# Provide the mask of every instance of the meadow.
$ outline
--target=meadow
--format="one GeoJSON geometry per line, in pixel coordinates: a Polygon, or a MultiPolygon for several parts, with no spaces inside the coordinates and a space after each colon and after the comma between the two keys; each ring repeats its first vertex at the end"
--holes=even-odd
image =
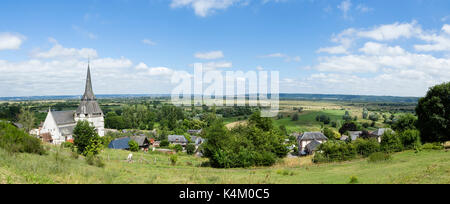
{"type": "Polygon", "coordinates": [[[126,161],[128,151],[106,149],[100,155],[105,164],[104,168],[88,165],[81,156],[75,160],[68,149],[52,146],[47,146],[49,154],[42,156],[31,154],[10,154],[0,148],[0,183],[30,183],[34,184],[41,183],[58,183],[62,184],[71,183],[93,183],[108,184],[112,183],[153,184],[281,184],[320,184],[324,183],[339,184],[349,183],[351,177],[356,178],[358,183],[392,183],[396,184],[409,183],[437,183],[450,184],[450,153],[446,150],[421,151],[417,153],[410,151],[393,154],[393,160],[379,163],[370,163],[365,159],[360,159],[348,162],[324,164],[311,164],[311,157],[301,157],[285,158],[272,167],[225,169],[218,169],[201,166],[205,159],[179,153],[176,165],[172,165],[167,154],[156,152],[142,153],[144,152],[134,153],[134,160],[131,164],[126,161]]]}

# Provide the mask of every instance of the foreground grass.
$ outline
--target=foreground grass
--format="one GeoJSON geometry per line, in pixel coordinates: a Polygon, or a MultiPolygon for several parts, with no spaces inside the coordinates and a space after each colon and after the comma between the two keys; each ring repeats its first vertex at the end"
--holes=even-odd
{"type": "Polygon", "coordinates": [[[199,167],[205,159],[184,155],[179,155],[177,165],[172,166],[168,155],[157,153],[134,153],[134,163],[128,163],[124,160],[130,152],[114,150],[105,150],[101,155],[106,164],[104,168],[87,165],[83,158],[73,159],[68,151],[52,147],[48,155],[42,156],[27,154],[19,154],[11,155],[0,149],[0,183],[151,183],[177,183],[181,184],[214,183],[248,183],[252,184],[271,183],[348,183],[351,176],[355,176],[360,183],[450,183],[450,153],[445,151],[424,151],[417,154],[411,151],[394,154],[392,161],[372,164],[363,159],[349,162],[317,165],[311,163],[311,158],[287,158],[272,167],[267,167],[244,169],[216,169],[208,167],[199,167]]]}

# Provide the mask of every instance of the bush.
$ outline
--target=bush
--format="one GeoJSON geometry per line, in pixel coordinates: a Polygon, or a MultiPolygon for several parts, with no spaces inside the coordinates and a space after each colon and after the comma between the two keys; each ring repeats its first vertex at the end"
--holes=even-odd
{"type": "Polygon", "coordinates": [[[389,153],[395,152],[399,152],[403,150],[403,146],[400,138],[397,134],[392,131],[385,131],[381,138],[381,150],[386,152],[389,153]]]}
{"type": "Polygon", "coordinates": [[[168,147],[170,144],[168,140],[163,140],[162,142],[161,140],[160,147],[168,147]]]}
{"type": "Polygon", "coordinates": [[[376,152],[372,154],[368,157],[368,162],[370,163],[374,163],[378,162],[387,161],[392,159],[390,155],[390,154],[385,153],[381,152],[376,152]]]}
{"type": "Polygon", "coordinates": [[[317,163],[332,162],[345,161],[350,160],[355,158],[357,154],[356,147],[351,143],[347,143],[343,141],[327,141],[319,146],[318,150],[315,155],[312,162],[317,163]]]}
{"type": "Polygon", "coordinates": [[[415,149],[415,148],[420,146],[421,144],[420,137],[420,133],[418,130],[414,130],[410,129],[399,133],[399,136],[401,140],[402,144],[405,149],[415,149]]]}
{"type": "Polygon", "coordinates": [[[178,144],[176,144],[173,149],[177,152],[182,152],[183,150],[183,149],[182,145],[178,144]]]}
{"type": "Polygon", "coordinates": [[[440,150],[444,149],[444,146],[442,144],[438,143],[427,143],[423,145],[422,144],[422,149],[425,150],[440,150]]]}
{"type": "Polygon", "coordinates": [[[129,146],[129,150],[133,152],[138,152],[139,150],[139,146],[137,142],[133,140],[130,140],[128,143],[129,146]]]}
{"type": "Polygon", "coordinates": [[[176,154],[172,154],[171,156],[170,154],[170,160],[172,165],[176,165],[176,164],[178,160],[178,156],[176,154]]]}
{"type": "Polygon", "coordinates": [[[196,152],[195,151],[196,148],[194,144],[187,144],[186,146],[186,150],[187,154],[192,155],[196,152]]]}
{"type": "Polygon", "coordinates": [[[358,182],[358,180],[356,176],[351,176],[350,179],[349,184],[357,184],[358,182]]]}
{"type": "Polygon", "coordinates": [[[374,139],[364,139],[358,138],[354,143],[356,150],[358,154],[364,156],[362,157],[367,157],[373,153],[381,151],[380,150],[380,144],[374,139]]]}
{"type": "Polygon", "coordinates": [[[99,154],[103,147],[103,141],[99,136],[95,129],[95,127],[91,126],[89,122],[87,121],[78,121],[77,125],[75,126],[73,135],[74,139],[74,144],[77,148],[78,153],[83,155],[86,156],[90,153],[92,153],[94,157],[95,155],[99,154]]]}
{"type": "Polygon", "coordinates": [[[73,143],[69,142],[65,142],[60,145],[64,148],[71,149],[74,147],[73,143]]]}
{"type": "Polygon", "coordinates": [[[46,152],[39,139],[33,137],[23,131],[18,129],[14,126],[6,122],[0,122],[0,147],[11,153],[29,153],[42,155],[46,153],[46,152]]]}

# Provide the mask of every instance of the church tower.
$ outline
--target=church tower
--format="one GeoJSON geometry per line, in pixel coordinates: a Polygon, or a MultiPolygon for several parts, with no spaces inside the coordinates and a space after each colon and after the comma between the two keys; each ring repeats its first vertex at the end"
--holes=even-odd
{"type": "Polygon", "coordinates": [[[102,111],[99,105],[93,92],[92,85],[89,62],[88,64],[87,75],[86,81],[85,92],[81,100],[81,102],[75,113],[75,121],[85,120],[91,123],[95,127],[97,132],[102,138],[105,134],[104,125],[104,116],[102,111]]]}

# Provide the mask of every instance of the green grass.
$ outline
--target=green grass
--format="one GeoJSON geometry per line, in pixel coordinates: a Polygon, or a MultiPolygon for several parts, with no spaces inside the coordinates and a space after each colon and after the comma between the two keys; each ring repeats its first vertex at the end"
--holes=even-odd
{"type": "Polygon", "coordinates": [[[106,164],[104,168],[87,165],[83,158],[76,159],[70,158],[70,152],[64,150],[60,151],[58,161],[56,156],[57,148],[52,147],[48,155],[42,156],[27,154],[19,154],[11,155],[0,149],[0,183],[158,183],[176,183],[181,184],[190,183],[237,183],[250,184],[269,183],[348,183],[351,176],[356,177],[359,183],[450,183],[450,153],[445,151],[423,151],[417,154],[411,151],[394,154],[391,161],[375,163],[370,163],[362,159],[349,162],[316,165],[310,163],[310,158],[287,158],[272,167],[267,167],[243,169],[216,169],[199,165],[207,159],[184,155],[179,155],[177,165],[171,165],[168,155],[157,153],[134,153],[134,163],[129,163],[124,160],[130,152],[115,150],[105,150],[101,155],[106,164]]]}
{"type": "Polygon", "coordinates": [[[321,122],[316,121],[316,116],[324,114],[330,117],[331,121],[342,121],[342,117],[345,113],[345,111],[343,110],[322,110],[320,111],[305,111],[301,113],[299,113],[299,120],[297,121],[292,121],[292,117],[294,113],[290,114],[290,117],[285,116],[281,119],[277,120],[274,120],[274,125],[277,126],[285,125],[288,132],[289,133],[295,132],[316,131],[320,131],[321,127],[321,122]]]}

